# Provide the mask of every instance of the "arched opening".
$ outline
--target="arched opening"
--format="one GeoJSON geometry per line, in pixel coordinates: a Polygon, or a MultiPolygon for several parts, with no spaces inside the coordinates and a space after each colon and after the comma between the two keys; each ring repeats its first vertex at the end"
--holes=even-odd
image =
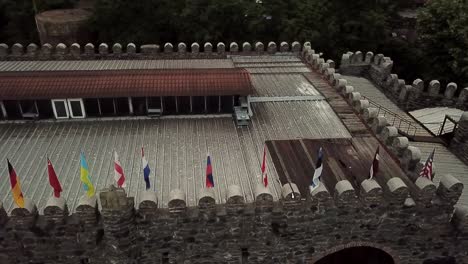
{"type": "Polygon", "coordinates": [[[343,249],[328,255],[315,262],[317,264],[374,264],[395,264],[394,260],[389,254],[384,251],[380,249],[371,247],[363,246],[353,247],[343,249]]]}

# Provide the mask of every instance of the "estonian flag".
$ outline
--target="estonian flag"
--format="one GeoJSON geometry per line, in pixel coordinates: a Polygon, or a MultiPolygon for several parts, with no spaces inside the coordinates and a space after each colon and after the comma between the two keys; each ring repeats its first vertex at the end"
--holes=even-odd
{"type": "Polygon", "coordinates": [[[320,183],[320,179],[322,174],[323,168],[323,150],[321,146],[318,153],[318,158],[316,164],[313,178],[310,186],[310,190],[311,192],[316,189],[319,185],[320,183]]]}
{"type": "Polygon", "coordinates": [[[213,188],[214,186],[214,181],[212,172],[212,168],[210,156],[208,155],[207,161],[206,174],[206,187],[209,188],[213,188]]]}
{"type": "Polygon", "coordinates": [[[142,155],[142,165],[143,169],[144,179],[146,183],[146,190],[150,189],[150,181],[149,176],[151,171],[149,167],[148,163],[144,155],[144,151],[143,146],[141,151],[142,155]]]}

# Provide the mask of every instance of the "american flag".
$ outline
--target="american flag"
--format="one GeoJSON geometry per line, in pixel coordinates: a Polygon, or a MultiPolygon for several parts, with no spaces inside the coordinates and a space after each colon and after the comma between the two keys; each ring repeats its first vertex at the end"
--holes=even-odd
{"type": "Polygon", "coordinates": [[[433,178],[432,176],[433,172],[433,162],[435,150],[435,147],[434,149],[426,161],[425,164],[420,173],[420,177],[424,177],[430,179],[432,182],[433,178]]]}

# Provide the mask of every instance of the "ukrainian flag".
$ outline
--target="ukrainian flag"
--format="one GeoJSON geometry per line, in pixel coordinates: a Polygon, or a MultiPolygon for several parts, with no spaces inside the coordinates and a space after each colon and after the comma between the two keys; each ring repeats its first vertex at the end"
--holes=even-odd
{"type": "Polygon", "coordinates": [[[80,170],[81,174],[80,178],[83,184],[83,187],[84,189],[87,193],[88,197],[91,197],[95,195],[95,189],[90,179],[88,165],[85,159],[84,153],[82,151],[81,153],[80,161],[81,165],[81,169],[80,170]]]}

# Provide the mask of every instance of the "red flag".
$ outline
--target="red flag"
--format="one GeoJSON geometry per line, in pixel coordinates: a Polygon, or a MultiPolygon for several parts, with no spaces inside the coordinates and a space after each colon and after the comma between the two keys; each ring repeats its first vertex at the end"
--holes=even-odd
{"type": "Polygon", "coordinates": [[[114,151],[114,163],[115,175],[114,177],[117,183],[118,187],[126,187],[125,181],[125,177],[122,166],[121,165],[119,161],[118,155],[116,151],[114,151]]]}
{"type": "Polygon", "coordinates": [[[261,167],[263,182],[264,186],[267,187],[268,185],[268,179],[266,171],[266,146],[264,146],[263,157],[263,159],[261,167]]]}
{"type": "Polygon", "coordinates": [[[54,196],[58,198],[60,198],[60,193],[62,192],[62,188],[52,164],[49,159],[47,159],[48,173],[49,182],[51,186],[54,190],[54,196]]]}

